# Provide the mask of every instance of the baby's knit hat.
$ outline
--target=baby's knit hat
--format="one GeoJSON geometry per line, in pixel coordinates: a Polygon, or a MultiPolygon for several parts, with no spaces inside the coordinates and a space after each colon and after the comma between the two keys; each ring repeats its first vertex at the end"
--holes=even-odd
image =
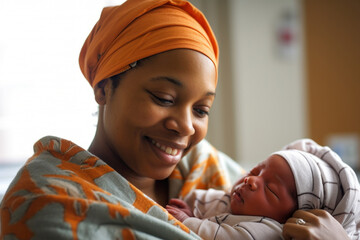
{"type": "Polygon", "coordinates": [[[360,191],[359,182],[355,173],[348,165],[344,163],[338,155],[328,147],[324,147],[309,139],[300,139],[284,147],[284,150],[273,153],[281,156],[286,159],[294,175],[297,190],[298,206],[299,209],[312,209],[319,208],[328,211],[333,217],[339,221],[350,236],[358,236],[359,232],[360,221],[359,217],[360,211],[360,191]]]}

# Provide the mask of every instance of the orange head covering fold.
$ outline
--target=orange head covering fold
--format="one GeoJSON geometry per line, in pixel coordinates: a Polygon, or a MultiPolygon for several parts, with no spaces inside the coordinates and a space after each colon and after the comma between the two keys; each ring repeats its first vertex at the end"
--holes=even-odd
{"type": "Polygon", "coordinates": [[[169,50],[182,48],[195,50],[201,52],[212,60],[217,72],[218,58],[218,46],[214,35],[206,19],[201,12],[188,2],[181,0],[129,0],[118,6],[104,8],[99,20],[92,30],[85,42],[80,53],[79,61],[81,70],[85,77],[93,87],[102,80],[118,74],[130,68],[129,64],[146,57],[169,50]]]}

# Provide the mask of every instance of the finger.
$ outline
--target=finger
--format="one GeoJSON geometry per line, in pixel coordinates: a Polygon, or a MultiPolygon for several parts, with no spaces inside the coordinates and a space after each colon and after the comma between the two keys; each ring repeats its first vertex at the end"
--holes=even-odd
{"type": "Polygon", "coordinates": [[[293,214],[292,218],[298,219],[300,218],[304,220],[305,222],[312,223],[316,221],[317,220],[317,216],[312,213],[314,212],[302,210],[298,210],[293,214]]]}
{"type": "Polygon", "coordinates": [[[175,210],[171,209],[169,209],[168,212],[172,215],[176,215],[177,212],[175,210]]]}
{"type": "Polygon", "coordinates": [[[327,217],[331,216],[331,214],[325,210],[323,209],[312,209],[310,210],[306,210],[306,212],[308,212],[316,216],[323,217],[327,217]]]}
{"type": "Polygon", "coordinates": [[[169,200],[169,204],[174,205],[179,201],[176,200],[179,200],[174,198],[169,200]]]}
{"type": "Polygon", "coordinates": [[[286,224],[296,224],[296,220],[300,218],[292,217],[290,218],[286,221],[286,224]]]}
{"type": "Polygon", "coordinates": [[[301,218],[310,214],[311,214],[310,212],[303,210],[296,210],[292,216],[294,218],[301,218]]]}
{"type": "Polygon", "coordinates": [[[183,208],[187,206],[187,205],[184,201],[180,199],[176,199],[176,205],[183,208]]]}
{"type": "Polygon", "coordinates": [[[170,213],[172,213],[176,211],[176,210],[177,209],[172,206],[166,206],[166,210],[170,213]]]}
{"type": "Polygon", "coordinates": [[[179,212],[178,209],[174,208],[170,208],[166,210],[170,213],[170,214],[175,215],[179,212]]]}
{"type": "Polygon", "coordinates": [[[170,199],[169,204],[177,206],[180,208],[182,208],[187,205],[185,203],[183,200],[177,199],[170,199]]]}
{"type": "Polygon", "coordinates": [[[171,210],[178,209],[176,206],[168,205],[166,207],[167,210],[171,210]]]}
{"type": "Polygon", "coordinates": [[[307,226],[303,225],[296,224],[296,222],[295,222],[297,218],[291,218],[284,224],[282,233],[285,240],[295,239],[298,240],[307,239],[308,235],[306,235],[307,230],[307,226]]]}
{"type": "Polygon", "coordinates": [[[286,223],[289,226],[296,227],[302,229],[300,228],[305,228],[311,225],[311,224],[305,221],[304,219],[300,218],[290,218],[286,221],[285,225],[286,223]]]}
{"type": "Polygon", "coordinates": [[[293,230],[291,225],[287,224],[286,226],[286,223],[283,227],[282,235],[283,235],[284,240],[288,240],[295,239],[295,238],[292,233],[295,230],[293,230]]]}
{"type": "Polygon", "coordinates": [[[311,218],[315,216],[320,216],[324,217],[330,215],[326,210],[320,209],[310,209],[308,210],[297,210],[293,215],[293,217],[301,217],[306,216],[311,218]]]}

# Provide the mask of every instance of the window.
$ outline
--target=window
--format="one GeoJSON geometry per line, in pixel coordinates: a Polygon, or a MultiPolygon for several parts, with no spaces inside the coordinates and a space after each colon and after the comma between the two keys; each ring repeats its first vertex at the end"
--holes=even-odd
{"type": "MultiPolygon", "coordinates": [[[[5,173],[7,168],[21,165],[33,154],[32,146],[40,138],[47,135],[53,135],[68,139],[87,149],[95,131],[97,105],[94,99],[93,92],[80,70],[78,62],[78,57],[83,43],[99,17],[103,7],[116,4],[120,4],[124,1],[96,0],[65,0],[59,1],[37,0],[32,1],[24,0],[0,0],[0,167],[5,173]]],[[[14,173],[0,176],[0,197],[5,185],[4,182],[12,178],[16,171],[14,173]]]]}

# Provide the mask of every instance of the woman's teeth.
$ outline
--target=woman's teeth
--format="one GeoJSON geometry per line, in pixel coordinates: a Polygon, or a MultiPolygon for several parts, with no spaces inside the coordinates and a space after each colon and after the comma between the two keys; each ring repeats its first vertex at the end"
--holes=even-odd
{"type": "Polygon", "coordinates": [[[152,141],[152,142],[155,146],[163,151],[168,154],[173,156],[177,155],[178,151],[178,149],[176,149],[166,146],[160,144],[153,140],[152,141]]]}

